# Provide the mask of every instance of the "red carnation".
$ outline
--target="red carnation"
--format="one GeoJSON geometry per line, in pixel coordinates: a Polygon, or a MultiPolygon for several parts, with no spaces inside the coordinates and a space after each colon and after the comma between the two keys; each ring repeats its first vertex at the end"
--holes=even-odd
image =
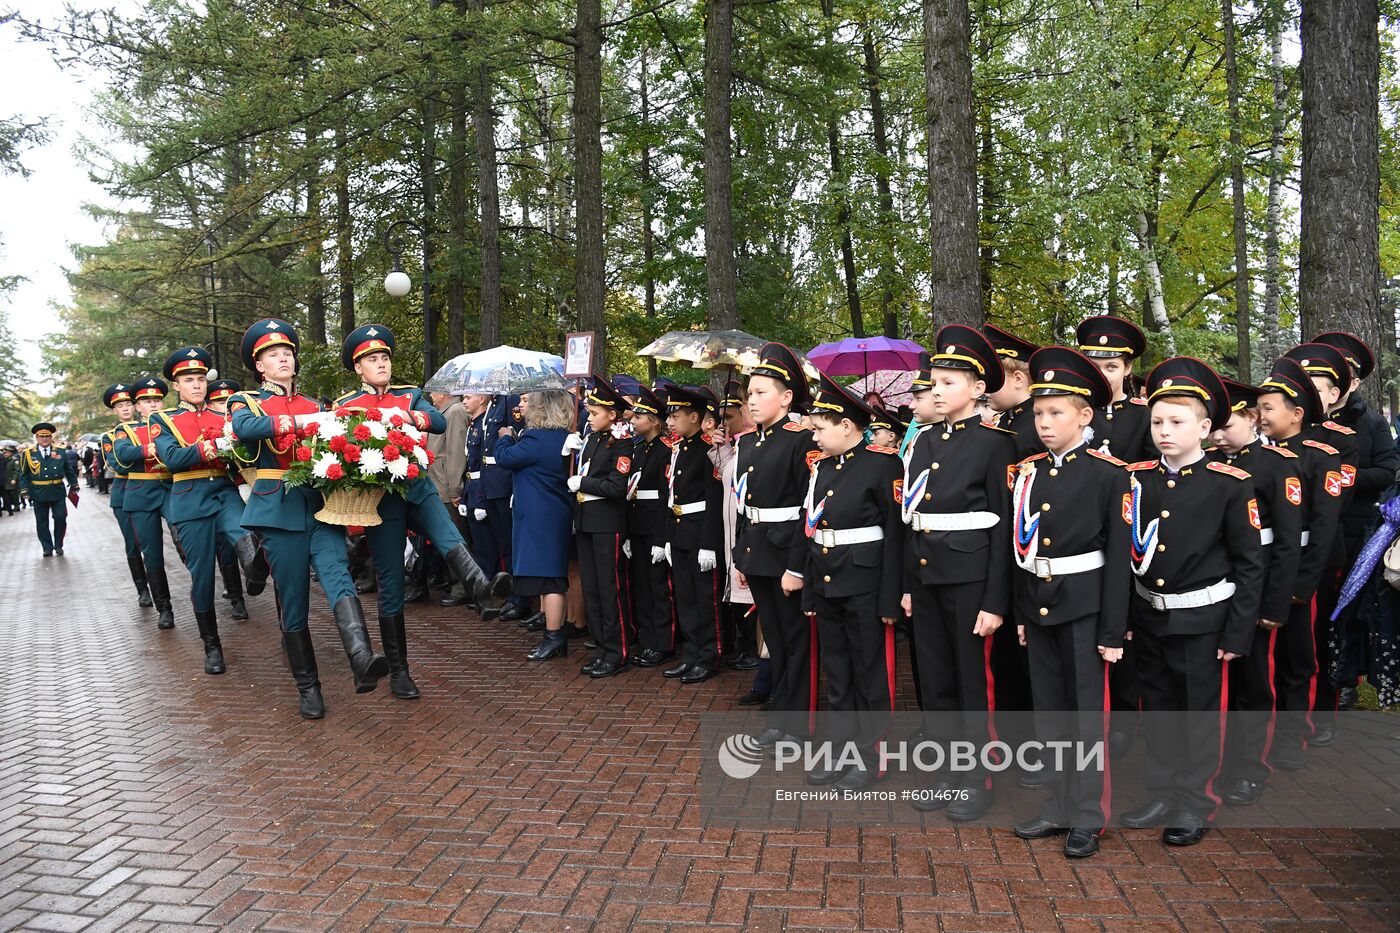
{"type": "Polygon", "coordinates": [[[366,417],[372,420],[382,420],[382,413],[380,409],[376,408],[369,408],[364,413],[366,417]]]}
{"type": "Polygon", "coordinates": [[[359,445],[351,444],[346,444],[344,452],[344,459],[349,462],[354,463],[360,462],[362,449],[359,445]]]}
{"type": "Polygon", "coordinates": [[[391,426],[395,428],[401,428],[405,422],[404,418],[398,414],[391,415],[390,422],[391,426]]]}
{"type": "Polygon", "coordinates": [[[435,456],[432,450],[427,450],[427,461],[429,465],[433,464],[435,460],[435,456]]]}
{"type": "Polygon", "coordinates": [[[341,407],[336,409],[334,413],[337,418],[346,418],[351,417],[354,413],[349,409],[345,407],[341,407]]]}
{"type": "Polygon", "coordinates": [[[352,433],[356,440],[362,442],[369,440],[371,436],[370,430],[366,424],[362,423],[355,426],[352,433]]]}
{"type": "Polygon", "coordinates": [[[218,439],[222,434],[221,429],[210,426],[206,426],[203,430],[203,439],[212,441],[218,439]]]}
{"type": "Polygon", "coordinates": [[[299,434],[301,438],[312,438],[317,432],[317,425],[313,424],[307,424],[300,429],[299,434]]]}
{"type": "Polygon", "coordinates": [[[387,439],[389,443],[401,448],[407,448],[412,446],[412,442],[407,435],[400,431],[396,430],[390,430],[387,434],[387,439]]]}
{"type": "Polygon", "coordinates": [[[401,454],[401,450],[396,446],[392,445],[388,445],[383,450],[384,459],[388,462],[394,461],[400,458],[401,454]]]}
{"type": "Polygon", "coordinates": [[[312,460],[312,451],[309,446],[302,445],[295,449],[294,457],[296,461],[303,462],[312,460]]]}
{"type": "Polygon", "coordinates": [[[344,478],[344,471],[339,464],[333,464],[326,470],[326,475],[327,479],[334,481],[344,478]]]}
{"type": "Polygon", "coordinates": [[[419,469],[416,464],[410,463],[408,466],[406,474],[407,479],[412,480],[416,479],[419,475],[419,469]]]}
{"type": "Polygon", "coordinates": [[[347,442],[343,436],[337,436],[330,439],[328,445],[331,450],[337,453],[342,453],[346,450],[347,442]]]}

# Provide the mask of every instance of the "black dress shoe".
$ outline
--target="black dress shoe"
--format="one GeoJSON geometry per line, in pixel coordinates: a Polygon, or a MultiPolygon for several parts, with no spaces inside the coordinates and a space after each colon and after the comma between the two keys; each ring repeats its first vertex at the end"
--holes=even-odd
{"type": "MultiPolygon", "coordinates": [[[[523,626],[527,632],[537,632],[543,630],[546,624],[545,617],[543,612],[539,612],[528,617],[525,621],[523,626]]],[[[596,647],[596,645],[592,645],[591,647],[596,647]]]]}
{"type": "Polygon", "coordinates": [[[726,660],[726,664],[733,669],[738,670],[753,670],[757,668],[759,663],[758,658],[747,652],[743,652],[732,657],[726,660]]]}
{"type": "Polygon", "coordinates": [[[778,742],[784,739],[787,735],[781,729],[775,728],[768,728],[757,736],[755,740],[760,747],[771,748],[778,742]]]}
{"type": "Polygon", "coordinates": [[[671,657],[666,653],[654,648],[644,648],[632,658],[632,663],[639,667],[649,668],[659,666],[671,657]]]}
{"type": "Polygon", "coordinates": [[[244,598],[240,596],[231,600],[231,618],[236,621],[243,621],[249,619],[249,615],[244,598]]]}
{"type": "Polygon", "coordinates": [[[682,662],[674,666],[663,671],[663,676],[669,679],[681,678],[691,670],[692,665],[686,662],[682,662]]]}
{"type": "Polygon", "coordinates": [[[824,786],[835,784],[843,777],[844,769],[818,767],[814,770],[808,772],[805,779],[807,784],[813,786],[824,786]]]}
{"type": "Polygon", "coordinates": [[[594,658],[582,665],[579,673],[591,675],[593,672],[602,662],[602,658],[594,658]]]}
{"type": "Polygon", "coordinates": [[[1172,822],[1179,825],[1170,826],[1164,829],[1162,835],[1162,841],[1166,844],[1174,846],[1191,846],[1199,843],[1211,826],[1204,820],[1192,814],[1183,812],[1173,815],[1172,822]]]}
{"type": "Polygon", "coordinates": [[[767,702],[768,698],[768,694],[751,690],[736,700],[739,706],[756,706],[767,702]]]}
{"type": "Polygon", "coordinates": [[[439,599],[439,606],[451,608],[471,604],[471,600],[466,594],[458,595],[450,594],[439,599]]]}
{"type": "Polygon", "coordinates": [[[595,679],[599,679],[614,676],[627,670],[628,666],[625,662],[609,661],[599,661],[595,667],[589,672],[589,676],[595,679]]]}
{"type": "Polygon", "coordinates": [[[1048,783],[1048,777],[1045,770],[1036,772],[1024,771],[1019,774],[1016,782],[1018,787],[1028,790],[1033,790],[1038,789],[1044,786],[1048,783]]]}
{"type": "Polygon", "coordinates": [[[1260,798],[1265,786],[1262,782],[1257,782],[1246,779],[1240,779],[1234,783],[1222,798],[1227,805],[1239,807],[1252,805],[1260,798]]]}
{"type": "Polygon", "coordinates": [[[62,547],[55,547],[55,554],[58,556],[64,556],[64,551],[62,547]]]}
{"type": "Polygon", "coordinates": [[[595,650],[599,647],[596,639],[590,637],[585,640],[584,647],[590,650],[595,650]]]}
{"type": "Polygon", "coordinates": [[[516,621],[522,617],[522,607],[517,604],[512,603],[508,603],[501,611],[499,618],[502,621],[516,621]]]}
{"type": "Polygon", "coordinates": [[[1131,748],[1133,740],[1133,733],[1115,730],[1110,732],[1108,738],[1109,755],[1111,759],[1118,759],[1126,755],[1131,748]]]}
{"type": "Polygon", "coordinates": [[[969,822],[981,818],[991,807],[995,801],[995,794],[990,790],[979,788],[974,788],[966,791],[967,796],[960,796],[950,802],[948,806],[948,818],[956,822],[969,822]]]}
{"type": "Polygon", "coordinates": [[[415,585],[406,590],[403,597],[403,601],[407,603],[414,603],[424,601],[428,598],[428,590],[424,587],[420,585],[415,585]]]}
{"type": "Polygon", "coordinates": [[[1302,750],[1298,748],[1276,748],[1271,754],[1269,762],[1275,769],[1286,771],[1301,771],[1305,766],[1305,756],[1302,750]]]}
{"type": "Polygon", "coordinates": [[[1074,828],[1070,830],[1064,845],[1064,853],[1067,858],[1085,858],[1090,857],[1098,853],[1100,847],[1098,834],[1090,830],[1074,828]]]}
{"type": "Polygon", "coordinates": [[[1338,697],[1338,708],[1341,710],[1355,710],[1358,700],[1358,689],[1354,686],[1339,688],[1338,697]]]}
{"type": "Polygon", "coordinates": [[[1325,747],[1332,744],[1336,739],[1338,731],[1335,721],[1324,721],[1316,724],[1312,735],[1308,740],[1309,746],[1325,747]]]}
{"type": "Polygon", "coordinates": [[[681,684],[693,684],[703,682],[715,676],[716,672],[714,668],[702,665],[694,665],[680,677],[681,684]]]}
{"type": "Polygon", "coordinates": [[[1121,821],[1123,826],[1131,828],[1150,828],[1165,825],[1168,819],[1172,816],[1173,808],[1169,803],[1161,800],[1153,800],[1147,804],[1123,814],[1121,821]]]}
{"type": "Polygon", "coordinates": [[[848,770],[834,785],[835,789],[843,791],[857,792],[868,788],[874,785],[877,779],[877,774],[875,770],[862,767],[855,767],[848,770]]]}
{"type": "Polygon", "coordinates": [[[47,558],[52,557],[53,555],[52,551],[44,551],[42,557],[47,558]]]}
{"type": "Polygon", "coordinates": [[[913,800],[913,807],[921,812],[934,812],[946,809],[949,805],[954,791],[953,785],[946,781],[940,781],[924,793],[913,800]]]}
{"type": "Polygon", "coordinates": [[[1020,838],[1029,840],[1046,838],[1066,834],[1070,830],[1042,817],[1035,817],[1017,823],[1013,828],[1013,832],[1020,838]]]}

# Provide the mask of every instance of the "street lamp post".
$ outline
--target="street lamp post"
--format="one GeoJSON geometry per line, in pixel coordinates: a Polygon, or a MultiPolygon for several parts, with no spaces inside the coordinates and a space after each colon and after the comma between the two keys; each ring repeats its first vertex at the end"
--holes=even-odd
{"type": "Polygon", "coordinates": [[[214,369],[220,368],[221,359],[220,348],[220,331],[217,313],[217,303],[216,299],[217,283],[215,274],[214,255],[214,242],[212,236],[205,236],[206,255],[208,260],[208,294],[209,312],[212,334],[211,352],[214,369]]]}
{"type": "MultiPolygon", "coordinates": [[[[411,291],[412,281],[403,268],[402,255],[405,245],[402,230],[407,227],[416,230],[422,236],[424,231],[417,223],[406,219],[394,222],[383,233],[384,247],[393,260],[392,270],[384,277],[384,288],[391,297],[399,298],[404,297],[411,291]]],[[[436,354],[437,318],[431,299],[431,266],[430,253],[425,240],[423,254],[422,306],[424,337],[423,355],[425,380],[431,377],[436,370],[436,354]]]]}

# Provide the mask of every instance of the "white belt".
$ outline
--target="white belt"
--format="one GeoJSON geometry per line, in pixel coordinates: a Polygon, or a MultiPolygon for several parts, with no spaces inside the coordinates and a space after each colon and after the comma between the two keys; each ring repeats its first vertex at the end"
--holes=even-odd
{"type": "Polygon", "coordinates": [[[820,529],[813,532],[812,540],[817,544],[823,547],[829,547],[867,543],[885,539],[882,526],[869,526],[852,529],[820,529]]]}
{"type": "Polygon", "coordinates": [[[1101,550],[1071,556],[1050,558],[1046,557],[1033,557],[1033,566],[1021,568],[1041,579],[1049,580],[1051,577],[1078,574],[1101,568],[1106,564],[1106,553],[1101,550]]]}
{"type": "Polygon", "coordinates": [[[679,516],[699,513],[705,511],[707,503],[703,501],[684,504],[677,504],[670,507],[674,515],[679,516]]]}
{"type": "MultiPolygon", "coordinates": [[[[1260,529],[1260,537],[1261,545],[1265,546],[1270,545],[1274,542],[1274,532],[1272,528],[1267,527],[1260,529]]],[[[1310,537],[1309,531],[1305,530],[1301,532],[1301,545],[1306,547],[1309,543],[1310,537]]]]}
{"type": "Polygon", "coordinates": [[[1215,604],[1228,599],[1235,593],[1236,587],[1233,582],[1224,579],[1207,587],[1183,593],[1161,594],[1148,590],[1138,581],[1133,581],[1137,594],[1149,602],[1153,608],[1161,611],[1202,607],[1215,604]]]}
{"type": "Polygon", "coordinates": [[[477,471],[475,472],[468,472],[467,475],[469,480],[479,480],[481,477],[481,471],[477,471]]]}
{"type": "Polygon", "coordinates": [[[496,458],[493,456],[483,456],[483,463],[486,465],[496,465],[496,458]]]}
{"type": "Polygon", "coordinates": [[[928,513],[914,512],[909,517],[909,525],[915,531],[923,532],[934,531],[956,531],[990,529],[999,523],[1000,518],[997,514],[985,511],[974,511],[963,513],[928,513]]]}
{"type": "Polygon", "coordinates": [[[778,508],[759,508],[746,506],[743,511],[748,521],[755,524],[784,522],[797,520],[801,518],[801,506],[778,508]]]}
{"type": "Polygon", "coordinates": [[[637,500],[659,500],[659,490],[655,489],[636,489],[632,495],[632,499],[637,500]]]}
{"type": "Polygon", "coordinates": [[[577,502],[584,503],[594,501],[598,501],[604,499],[605,497],[597,495],[584,493],[578,493],[577,502]]]}

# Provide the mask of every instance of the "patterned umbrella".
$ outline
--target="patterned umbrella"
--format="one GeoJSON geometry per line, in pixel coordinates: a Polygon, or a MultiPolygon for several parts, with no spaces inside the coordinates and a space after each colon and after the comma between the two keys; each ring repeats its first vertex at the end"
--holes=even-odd
{"type": "Polygon", "coordinates": [[[837,342],[820,344],[807,353],[808,359],[820,370],[830,376],[866,375],[879,370],[916,370],[920,368],[924,348],[912,341],[879,336],[866,338],[848,338],[837,342]]]}
{"type": "MultiPolygon", "coordinates": [[[[685,362],[698,369],[725,367],[748,372],[760,363],[760,350],[768,341],[739,330],[717,331],[674,331],[664,334],[638,352],[639,356],[674,362],[685,362]]],[[[799,354],[805,373],[814,380],[817,376],[817,368],[799,354]]]]}
{"type": "Polygon", "coordinates": [[[892,409],[912,402],[911,386],[918,371],[888,370],[877,370],[854,383],[848,388],[862,397],[870,392],[876,392],[880,394],[887,407],[892,409]]]}
{"type": "Polygon", "coordinates": [[[424,386],[427,391],[453,395],[508,395],[550,388],[566,388],[566,382],[563,376],[564,359],[556,355],[506,346],[499,346],[487,350],[457,356],[445,363],[424,386]]]}

